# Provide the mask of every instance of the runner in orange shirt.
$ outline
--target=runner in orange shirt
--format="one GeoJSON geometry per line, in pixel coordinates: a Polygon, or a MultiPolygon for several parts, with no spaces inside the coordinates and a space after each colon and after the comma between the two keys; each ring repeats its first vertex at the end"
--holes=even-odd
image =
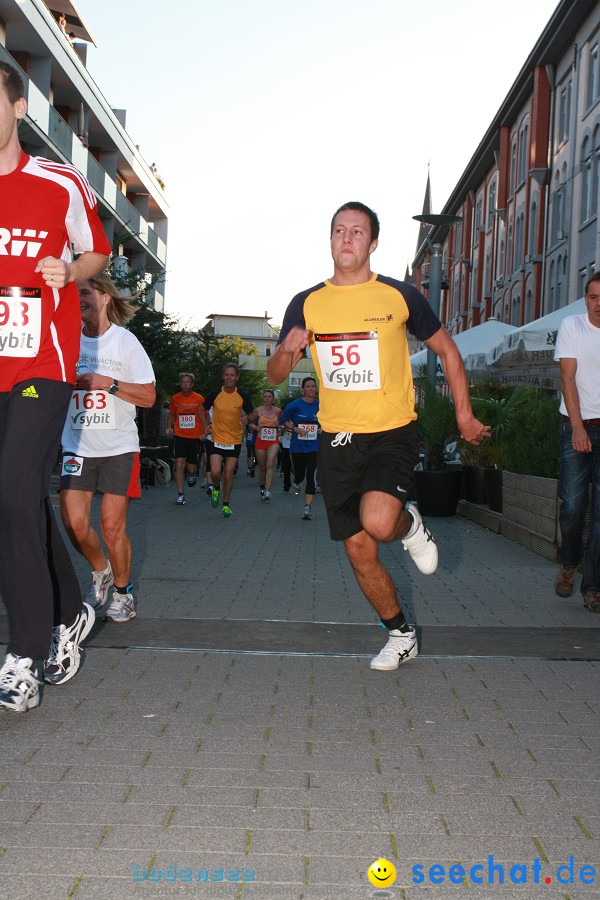
{"type": "Polygon", "coordinates": [[[181,373],[179,378],[181,390],[171,398],[167,434],[174,433],[175,471],[175,479],[178,492],[177,505],[185,506],[185,497],[183,489],[184,473],[187,469],[188,488],[194,487],[197,477],[199,444],[204,436],[204,432],[200,410],[205,398],[200,394],[193,391],[195,381],[193,373],[181,373]]]}

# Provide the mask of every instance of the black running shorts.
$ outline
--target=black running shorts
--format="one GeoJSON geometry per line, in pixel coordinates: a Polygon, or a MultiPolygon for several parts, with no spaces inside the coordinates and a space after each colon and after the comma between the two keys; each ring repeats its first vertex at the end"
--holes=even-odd
{"type": "Polygon", "coordinates": [[[323,432],[320,441],[317,466],[320,485],[326,508],[331,538],[337,541],[345,540],[362,531],[360,516],[360,502],[362,494],[372,491],[380,491],[397,497],[403,504],[413,496],[413,470],[418,461],[419,447],[419,438],[415,421],[405,426],[388,431],[365,434],[337,435],[323,432]]]}
{"type": "Polygon", "coordinates": [[[188,438],[176,435],[174,439],[174,454],[176,459],[184,458],[188,464],[197,466],[198,462],[199,442],[198,438],[188,438]]]}

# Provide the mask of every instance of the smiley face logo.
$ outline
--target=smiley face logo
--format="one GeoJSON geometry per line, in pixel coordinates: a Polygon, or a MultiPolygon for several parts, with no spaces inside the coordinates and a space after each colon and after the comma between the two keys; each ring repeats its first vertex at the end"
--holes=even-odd
{"type": "Polygon", "coordinates": [[[391,886],[394,882],[396,878],[396,870],[393,864],[386,859],[380,858],[372,863],[367,872],[369,880],[373,886],[383,888],[391,886]]]}

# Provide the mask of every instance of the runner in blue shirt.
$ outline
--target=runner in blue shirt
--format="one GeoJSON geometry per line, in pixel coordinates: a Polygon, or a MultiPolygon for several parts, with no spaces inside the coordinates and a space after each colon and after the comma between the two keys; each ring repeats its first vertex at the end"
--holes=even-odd
{"type": "Polygon", "coordinates": [[[290,449],[294,484],[293,488],[294,494],[298,495],[303,481],[306,477],[306,493],[304,510],[302,518],[306,520],[312,520],[312,505],[316,491],[315,480],[317,453],[321,429],[317,417],[319,403],[316,397],[317,386],[314,377],[308,376],[302,380],[302,397],[290,402],[282,412],[280,423],[292,430],[290,449]]]}

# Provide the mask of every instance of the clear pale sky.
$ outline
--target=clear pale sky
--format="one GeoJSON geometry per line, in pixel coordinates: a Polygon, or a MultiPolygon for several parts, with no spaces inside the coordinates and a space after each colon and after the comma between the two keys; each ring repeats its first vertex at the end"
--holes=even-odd
{"type": "Polygon", "coordinates": [[[88,68],[112,107],[127,109],[127,129],[149,164],[155,161],[170,204],[166,310],[191,327],[202,327],[209,312],[268,315],[279,325],[291,296],[333,274],[328,242],[331,213],[345,201],[359,199],[378,211],[382,228],[379,246],[371,261],[374,271],[402,279],[415,250],[419,225],[410,218],[421,211],[430,162],[434,212],[441,210],[556,6],[555,0],[505,0],[500,7],[473,0],[430,0],[426,3],[404,0],[309,0],[297,4],[284,0],[179,0],[170,4],[149,0],[78,0],[78,6],[99,46],[88,50],[88,68]]]}

